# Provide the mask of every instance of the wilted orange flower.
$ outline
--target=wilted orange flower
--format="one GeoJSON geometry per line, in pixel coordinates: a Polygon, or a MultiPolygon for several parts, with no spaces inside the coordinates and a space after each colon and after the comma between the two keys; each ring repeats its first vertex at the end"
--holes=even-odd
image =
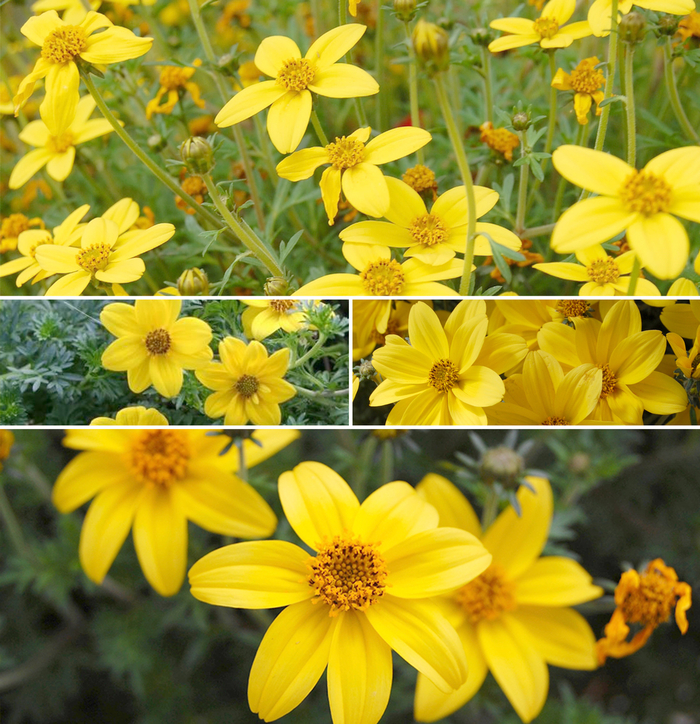
{"type": "Polygon", "coordinates": [[[519,139],[517,135],[504,128],[494,128],[492,122],[485,122],[479,127],[481,132],[480,140],[488,145],[494,151],[503,155],[507,161],[512,162],[514,149],[518,147],[519,143],[519,139]]]}
{"type": "MultiPolygon", "coordinates": [[[[190,176],[183,179],[181,183],[181,189],[193,197],[198,204],[202,204],[208,192],[205,184],[201,177],[197,176],[190,176]]],[[[191,207],[182,199],[178,195],[175,199],[176,206],[188,214],[193,215],[196,211],[191,207]]]]}

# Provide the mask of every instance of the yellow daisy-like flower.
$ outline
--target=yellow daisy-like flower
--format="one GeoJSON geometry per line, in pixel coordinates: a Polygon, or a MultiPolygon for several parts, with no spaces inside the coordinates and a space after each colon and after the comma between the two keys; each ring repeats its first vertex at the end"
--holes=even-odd
{"type": "Polygon", "coordinates": [[[165,416],[157,410],[153,408],[146,408],[142,406],[135,406],[121,409],[116,413],[115,418],[103,417],[99,417],[92,419],[89,426],[108,426],[157,427],[168,426],[169,422],[165,416]]]}
{"type": "Polygon", "coordinates": [[[594,101],[596,105],[596,115],[601,115],[602,111],[599,105],[604,98],[604,93],[601,89],[605,84],[605,77],[601,70],[595,67],[601,62],[594,56],[580,61],[570,74],[559,68],[551,82],[551,86],[558,90],[574,92],[574,108],[578,124],[587,125],[589,121],[589,111],[594,101]]]}
{"type": "MultiPolygon", "coordinates": [[[[353,359],[357,361],[369,356],[375,347],[384,345],[387,335],[407,336],[408,331],[408,321],[410,309],[414,303],[401,301],[390,302],[367,300],[355,300],[353,304],[353,359]]],[[[432,306],[432,301],[427,303],[432,306]]]]}
{"type": "Polygon", "coordinates": [[[312,553],[286,541],[267,541],[229,545],[205,556],[188,572],[193,596],[207,603],[238,608],[285,608],[267,630],[253,663],[248,686],[249,708],[267,722],[277,719],[294,709],[308,694],[326,669],[331,713],[334,724],[377,724],[386,708],[392,684],[392,649],[446,692],[462,685],[467,675],[467,661],[455,631],[429,598],[461,587],[487,568],[492,558],[474,536],[462,530],[438,527],[438,512],[403,481],[384,484],[361,504],[346,482],[327,466],[314,462],[304,462],[279,477],[279,494],[288,522],[312,553]]]}
{"type": "Polygon", "coordinates": [[[479,538],[492,556],[492,565],[477,578],[452,594],[440,599],[441,609],[458,631],[470,668],[466,684],[450,693],[441,691],[421,673],[418,677],[415,699],[415,717],[417,721],[432,722],[447,716],[461,707],[475,695],[490,671],[524,723],[530,722],[539,714],[546,700],[549,681],[547,665],[590,671],[597,667],[594,634],[585,619],[570,607],[601,597],[603,590],[592,584],[592,577],[574,560],[560,556],[540,556],[548,538],[553,512],[552,489],[547,479],[528,476],[516,494],[522,511],[518,513],[509,505],[487,530],[483,531],[474,510],[459,489],[442,476],[430,474],[416,488],[440,513],[440,524],[464,530],[479,538]]]}
{"type": "Polygon", "coordinates": [[[683,303],[675,302],[666,307],[662,310],[660,319],[663,325],[669,330],[678,334],[682,337],[689,339],[694,339],[700,326],[700,300],[689,299],[689,303],[683,303]]]}
{"type": "Polygon", "coordinates": [[[73,122],[78,104],[80,76],[77,65],[77,59],[100,66],[139,57],[149,51],[153,38],[139,38],[126,28],[116,27],[106,16],[91,11],[76,25],[69,24],[60,19],[54,9],[40,15],[32,17],[22,26],[21,31],[30,41],[41,47],[41,55],[30,74],[24,78],[14,99],[16,115],[32,93],[37,79],[46,78],[45,85],[46,94],[41,106],[41,116],[53,136],[59,137],[73,122]],[[94,32],[105,28],[101,33],[94,32]]]}
{"type": "Polygon", "coordinates": [[[281,161],[276,168],[280,177],[295,182],[310,178],[318,167],[325,164],[331,164],[322,174],[320,185],[324,205],[330,224],[334,222],[340,199],[341,190],[351,205],[361,213],[375,217],[385,216],[391,201],[387,180],[377,166],[405,157],[426,145],[431,139],[431,135],[423,129],[411,127],[395,128],[380,134],[368,142],[372,130],[368,127],[357,130],[348,136],[339,138],[325,147],[314,147],[297,151],[281,161]]]}
{"type": "Polygon", "coordinates": [[[464,265],[463,260],[453,259],[445,264],[437,266],[429,266],[415,259],[409,259],[402,263],[392,259],[390,249],[386,246],[363,244],[354,244],[344,243],[342,249],[343,256],[360,274],[341,273],[323,276],[306,284],[296,291],[292,296],[347,296],[351,297],[382,296],[419,296],[432,297],[459,296],[457,292],[444,284],[437,283],[437,280],[452,279],[460,276],[464,265]]]}
{"type": "Polygon", "coordinates": [[[295,150],[303,138],[310,120],[312,108],[312,92],[330,98],[348,98],[372,95],[380,91],[377,82],[365,71],[353,65],[337,62],[359,41],[366,29],[364,25],[351,24],[338,27],[324,34],[313,43],[303,59],[297,45],[292,39],[282,36],[272,36],[264,39],[258,48],[254,60],[255,66],[273,79],[252,85],[240,91],[224,106],[214,120],[218,127],[227,127],[243,121],[270,106],[267,119],[267,128],[271,141],[280,153],[286,154],[295,150]]]}
{"type": "Polygon", "coordinates": [[[566,25],[576,9],[576,0],[551,0],[544,7],[539,18],[534,21],[526,18],[512,17],[496,19],[489,24],[491,28],[509,33],[489,43],[488,49],[493,53],[538,43],[544,49],[566,48],[571,45],[573,41],[591,35],[592,30],[587,20],[566,25]]]}
{"type": "Polygon", "coordinates": [[[568,253],[604,242],[626,230],[628,244],[638,255],[643,266],[660,279],[676,278],[688,262],[689,244],[687,232],[674,215],[700,223],[700,146],[691,146],[667,151],[653,159],[639,172],[624,161],[606,153],[567,144],[553,151],[553,162],[556,170],[570,182],[600,196],[575,203],[560,217],[551,237],[551,246],[554,251],[568,253]]]}
{"type": "Polygon", "coordinates": [[[180,98],[180,94],[188,90],[196,107],[205,108],[205,102],[200,96],[200,90],[198,85],[190,80],[201,63],[201,59],[194,59],[193,67],[167,66],[161,71],[159,79],[160,87],[155,97],[149,101],[146,107],[146,118],[150,120],[153,114],[171,114],[180,98]],[[168,98],[161,106],[160,101],[167,92],[168,98]]]}
{"type": "MultiPolygon", "coordinates": [[[[586,282],[579,290],[579,296],[606,296],[627,295],[631,272],[636,254],[632,251],[625,252],[617,256],[609,256],[600,244],[575,251],[579,263],[563,262],[539,263],[532,267],[554,277],[579,282],[586,282]]],[[[636,293],[645,296],[659,296],[660,292],[656,286],[648,280],[640,278],[637,282],[636,293]]]]}
{"type": "Polygon", "coordinates": [[[3,218],[0,224],[0,253],[4,253],[15,250],[17,248],[19,237],[23,232],[29,230],[33,227],[38,227],[43,230],[44,228],[44,223],[39,217],[30,218],[20,213],[15,213],[3,218]]]}
{"type": "Polygon", "coordinates": [[[9,180],[9,187],[14,190],[21,187],[45,165],[50,177],[59,182],[64,181],[72,171],[77,145],[107,134],[113,131],[111,124],[104,118],[89,120],[96,106],[95,100],[89,95],[81,98],[77,106],[74,119],[67,129],[57,136],[53,135],[46,124],[41,120],[32,121],[26,125],[19,135],[20,140],[29,145],[34,146],[35,150],[30,151],[15,165],[9,180]]]}
{"type": "Polygon", "coordinates": [[[268,357],[268,351],[259,341],[253,341],[248,344],[239,339],[227,337],[219,343],[219,356],[222,362],[212,362],[195,373],[200,382],[206,387],[216,391],[205,400],[205,413],[212,418],[224,417],[225,425],[245,425],[249,421],[256,425],[279,425],[281,421],[280,403],[287,401],[296,395],[296,389],[283,378],[289,368],[290,348],[280,349],[268,357]]]}
{"type": "Polygon", "coordinates": [[[138,300],[132,305],[121,303],[107,305],[100,314],[100,320],[107,330],[118,338],[108,346],[102,355],[101,362],[104,368],[113,371],[126,371],[129,388],[137,394],[152,386],[164,397],[173,397],[180,393],[183,382],[183,369],[194,370],[204,368],[214,356],[209,344],[212,338],[212,331],[208,324],[202,320],[191,317],[179,318],[183,301],[179,299],[160,299],[156,300],[138,300]]]}
{"type": "Polygon", "coordinates": [[[262,340],[280,329],[286,332],[297,332],[308,326],[307,314],[299,305],[297,301],[285,299],[252,299],[242,301],[249,307],[242,313],[241,320],[246,335],[249,339],[262,340]]]}
{"type": "MultiPolygon", "coordinates": [[[[210,430],[171,429],[165,430],[73,430],[66,433],[64,444],[69,448],[86,451],[73,458],[60,474],[53,488],[52,501],[61,513],[69,513],[94,497],[83,522],[79,547],[79,558],[86,575],[97,584],[102,582],[133,525],[134,546],[143,572],[150,585],[162,596],[171,596],[178,592],[184,579],[187,561],[188,520],[213,533],[246,538],[262,538],[273,534],[277,524],[276,516],[260,494],[236,475],[240,465],[238,449],[234,445],[222,454],[229,441],[225,435],[212,435],[210,430]]],[[[244,441],[245,464],[248,468],[267,458],[292,440],[288,436],[275,439],[276,431],[266,437],[262,431],[254,433],[261,446],[250,440],[244,441]]]]}
{"type": "MultiPolygon", "coordinates": [[[[619,14],[626,15],[635,6],[662,13],[667,13],[677,15],[686,15],[695,9],[695,0],[619,0],[618,5],[619,14]]],[[[589,9],[587,18],[594,35],[601,37],[610,34],[612,15],[612,0],[594,0],[589,9]]]]}
{"type": "MultiPolygon", "coordinates": [[[[421,196],[403,181],[393,178],[385,178],[389,192],[390,204],[384,215],[389,222],[365,221],[354,224],[341,231],[340,237],[344,242],[381,245],[393,248],[405,248],[404,257],[412,257],[430,266],[443,265],[453,259],[456,253],[464,253],[469,217],[466,191],[464,186],[455,187],[439,196],[429,212],[421,196]]],[[[477,222],[474,255],[491,255],[491,249],[488,239],[481,234],[486,233],[496,242],[514,250],[520,249],[521,241],[515,234],[495,224],[477,222]]],[[[477,219],[490,211],[499,199],[498,193],[484,187],[474,186],[477,219]]]]}
{"type": "Polygon", "coordinates": [[[173,236],[176,228],[170,223],[161,223],[147,229],[129,232],[127,240],[120,236],[118,224],[110,219],[102,217],[90,221],[83,230],[79,249],[62,245],[41,245],[36,248],[35,257],[40,267],[51,274],[57,273],[65,275],[53,284],[46,292],[46,296],[76,296],[81,294],[91,282],[96,281],[113,284],[119,284],[139,280],[145,271],[145,264],[138,256],[164,243],[173,236]]]}
{"type": "Polygon", "coordinates": [[[503,382],[495,371],[477,363],[486,336],[488,321],[485,312],[479,307],[474,307],[474,314],[464,318],[459,312],[450,316],[444,329],[436,313],[423,302],[419,302],[410,309],[408,324],[409,343],[397,335],[387,336],[385,346],[375,351],[371,363],[385,379],[370,396],[370,406],[379,406],[396,402],[387,419],[387,425],[486,425],[486,416],[482,408],[501,402],[505,390],[503,382]]]}
{"type": "Polygon", "coordinates": [[[685,342],[681,336],[672,332],[667,334],[666,337],[673,351],[676,358],[676,368],[680,370],[687,379],[700,379],[700,369],[697,368],[700,363],[700,327],[698,332],[696,332],[695,338],[690,350],[686,350],[686,346],[685,342]]]}

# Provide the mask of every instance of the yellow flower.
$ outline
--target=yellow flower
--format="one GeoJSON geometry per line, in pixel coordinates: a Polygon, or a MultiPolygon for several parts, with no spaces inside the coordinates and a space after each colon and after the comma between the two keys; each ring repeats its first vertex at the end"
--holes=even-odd
{"type": "Polygon", "coordinates": [[[638,255],[643,265],[660,279],[676,278],[688,262],[689,242],[686,230],[674,215],[700,223],[700,147],[692,146],[664,152],[652,160],[639,172],[622,160],[603,152],[566,144],[553,152],[553,162],[556,170],[570,182],[600,196],[576,203],[561,215],[552,234],[551,246],[554,251],[568,253],[604,242],[626,230],[628,244],[638,255]]]}
{"type": "Polygon", "coordinates": [[[458,293],[446,285],[437,283],[437,280],[452,279],[460,276],[464,267],[463,260],[454,259],[440,266],[429,266],[413,259],[400,263],[392,258],[389,248],[377,245],[345,243],[342,248],[343,256],[360,274],[345,273],[326,275],[306,284],[296,291],[292,296],[420,296],[431,297],[458,296],[458,293]]]}
{"type": "Polygon", "coordinates": [[[463,706],[480,688],[489,670],[522,720],[528,723],[537,716],[545,703],[548,691],[547,664],[570,669],[592,670],[596,668],[595,639],[585,619],[570,607],[601,597],[602,589],[592,584],[591,576],[574,560],[560,556],[541,556],[550,529],[553,510],[552,489],[547,479],[528,476],[517,492],[521,514],[509,506],[486,531],[482,530],[474,510],[460,491],[445,478],[431,473],[416,488],[440,513],[440,524],[465,530],[479,538],[492,556],[492,565],[475,580],[440,601],[444,613],[456,627],[470,667],[467,682],[454,692],[442,692],[424,676],[419,673],[415,698],[415,719],[427,722],[442,719],[463,706]]]}
{"type": "MultiPolygon", "coordinates": [[[[624,15],[630,12],[633,6],[639,7],[658,12],[679,15],[685,15],[695,10],[695,0],[618,0],[618,10],[620,14],[624,15]]],[[[612,9],[612,0],[595,0],[590,7],[588,13],[588,18],[593,34],[600,37],[608,35],[611,29],[612,9]]]]}
{"type": "Polygon", "coordinates": [[[678,28],[678,33],[684,41],[691,37],[700,38],[700,13],[696,12],[693,10],[685,17],[680,22],[678,28]]]}
{"type": "Polygon", "coordinates": [[[419,164],[406,170],[402,176],[402,180],[424,198],[428,194],[434,202],[437,198],[437,193],[438,185],[434,171],[422,164],[419,164]]]}
{"type": "Polygon", "coordinates": [[[116,413],[115,418],[103,417],[99,417],[92,419],[89,426],[120,426],[147,427],[151,426],[158,427],[166,426],[169,424],[167,418],[157,410],[153,408],[146,408],[142,406],[135,406],[121,409],[116,413]]]}
{"type": "Polygon", "coordinates": [[[341,190],[351,205],[360,212],[370,216],[380,217],[386,214],[390,204],[390,195],[387,180],[377,166],[402,158],[425,146],[431,139],[431,135],[423,129],[410,127],[395,128],[378,135],[368,143],[371,129],[367,127],[357,130],[348,136],[339,138],[325,147],[315,147],[304,149],[290,155],[278,164],[277,171],[280,177],[296,182],[311,177],[316,169],[323,164],[330,164],[321,177],[320,185],[324,206],[331,225],[337,213],[341,190]]]}
{"type": "MultiPolygon", "coordinates": [[[[472,316],[463,318],[458,307],[443,328],[436,313],[423,302],[419,302],[410,309],[408,324],[408,335],[410,343],[395,335],[388,336],[383,347],[373,353],[372,364],[385,379],[370,396],[370,406],[379,406],[396,402],[387,419],[387,425],[486,425],[486,415],[482,409],[500,402],[504,393],[504,383],[496,372],[477,363],[485,339],[488,323],[484,308],[475,307],[472,316]]],[[[461,302],[465,309],[469,303],[461,302]]]]}
{"type": "Polygon", "coordinates": [[[348,98],[372,95],[378,92],[379,86],[367,72],[353,65],[337,62],[359,41],[366,29],[364,25],[350,24],[335,28],[318,38],[310,47],[304,59],[295,41],[283,36],[272,36],[264,39],[258,48],[254,60],[256,67],[274,79],[255,84],[241,90],[224,106],[214,120],[219,127],[227,127],[243,121],[271,105],[267,120],[267,128],[271,141],[280,153],[289,153],[295,150],[305,134],[312,112],[312,92],[330,98],[348,98]]]}
{"type": "Polygon", "coordinates": [[[685,342],[680,335],[672,332],[666,335],[667,340],[671,347],[676,358],[676,366],[687,379],[700,379],[700,369],[697,368],[700,363],[700,327],[694,338],[693,346],[687,352],[685,342]]]}
{"type": "Polygon", "coordinates": [[[214,356],[209,346],[212,336],[211,327],[202,320],[190,316],[178,319],[182,304],[181,299],[163,299],[159,300],[138,300],[132,305],[122,303],[108,304],[100,314],[100,320],[109,332],[119,338],[108,346],[102,355],[101,362],[104,368],[113,371],[127,371],[129,388],[137,394],[152,386],[164,397],[173,397],[180,393],[183,382],[183,369],[195,370],[205,367],[214,356]]]}
{"type": "Polygon", "coordinates": [[[76,25],[69,24],[60,19],[54,9],[40,15],[32,17],[22,26],[21,31],[30,41],[41,47],[41,55],[30,74],[23,79],[14,100],[16,114],[30,96],[38,79],[46,77],[45,88],[46,94],[41,106],[41,115],[52,135],[58,137],[73,123],[78,103],[80,77],[76,59],[100,66],[139,57],[149,51],[153,38],[140,38],[125,28],[113,26],[110,20],[103,15],[91,11],[76,25]],[[106,27],[103,32],[94,32],[106,27]]]}
{"type": "MultiPolygon", "coordinates": [[[[366,357],[373,351],[375,347],[384,345],[387,336],[393,334],[402,337],[407,336],[409,313],[413,303],[401,301],[390,302],[367,300],[355,300],[353,304],[353,359],[357,361],[366,357]]],[[[427,303],[432,306],[432,301],[427,303]]]]}
{"type": "Polygon", "coordinates": [[[97,102],[89,95],[80,98],[72,123],[59,136],[54,136],[42,119],[28,123],[20,133],[19,138],[25,143],[35,147],[35,150],[30,151],[15,165],[9,180],[9,188],[17,189],[24,185],[30,178],[46,165],[46,170],[50,177],[59,182],[64,181],[72,171],[77,145],[97,138],[113,131],[111,124],[104,118],[88,120],[95,108],[97,102]]]}
{"type": "Polygon", "coordinates": [[[16,250],[19,236],[24,232],[31,229],[31,227],[37,226],[44,230],[44,225],[43,221],[37,217],[30,219],[22,213],[15,213],[3,218],[0,227],[0,253],[16,250]]]}
{"type": "Polygon", "coordinates": [[[242,300],[249,307],[242,314],[241,319],[246,336],[250,339],[261,341],[279,329],[287,332],[296,332],[308,326],[306,313],[295,300],[279,299],[242,300]]]}
{"type": "MultiPolygon", "coordinates": [[[[61,513],[69,513],[94,497],[83,522],[79,547],[80,562],[87,576],[98,585],[102,582],[133,524],[133,542],[144,575],[153,588],[163,596],[174,595],[181,587],[187,564],[187,520],[217,534],[247,538],[262,538],[273,534],[277,524],[276,516],[266,502],[255,490],[236,475],[240,465],[238,449],[234,446],[222,454],[228,443],[227,436],[212,436],[211,431],[178,429],[160,430],[87,430],[67,431],[64,443],[69,448],[86,451],[73,458],[60,474],[53,488],[52,501],[61,513]]],[[[260,450],[253,440],[243,441],[247,468],[272,455],[278,448],[273,437],[262,438],[260,450]],[[267,439],[274,443],[268,450],[267,439]]]]}
{"type": "Polygon", "coordinates": [[[0,430],[0,471],[2,471],[3,465],[3,461],[9,457],[10,452],[15,440],[14,434],[8,430],[0,430]]]}
{"type": "Polygon", "coordinates": [[[500,18],[489,23],[491,28],[509,33],[491,42],[487,48],[492,52],[498,52],[537,43],[544,49],[566,48],[571,45],[573,41],[591,35],[592,31],[588,21],[582,21],[565,25],[576,9],[576,0],[551,0],[544,7],[539,18],[534,21],[524,18],[516,17],[500,18]]]}
{"type": "Polygon", "coordinates": [[[193,101],[197,107],[204,108],[205,102],[200,96],[200,90],[198,85],[190,80],[201,63],[201,59],[194,59],[193,67],[167,66],[161,71],[159,79],[160,86],[155,98],[151,99],[146,106],[146,118],[150,120],[153,114],[171,114],[180,97],[180,92],[189,91],[193,101]],[[167,92],[168,100],[160,106],[160,101],[167,92]]]}
{"type": "Polygon", "coordinates": [[[601,70],[595,68],[600,62],[597,57],[590,57],[579,62],[570,74],[559,68],[551,82],[551,86],[562,91],[574,91],[574,108],[578,123],[582,125],[589,124],[588,114],[594,101],[596,104],[596,115],[603,113],[599,105],[604,98],[604,93],[601,89],[605,84],[605,77],[601,70]]]}
{"type": "Polygon", "coordinates": [[[216,391],[205,400],[205,413],[212,418],[224,417],[225,424],[230,426],[243,425],[250,421],[255,425],[279,425],[281,421],[281,411],[279,405],[295,396],[297,390],[283,379],[289,367],[290,349],[285,347],[268,356],[268,351],[259,341],[253,341],[248,344],[239,339],[227,336],[219,344],[219,355],[222,362],[212,362],[195,373],[200,382],[206,387],[216,391]]]}
{"type": "Polygon", "coordinates": [[[513,158],[513,151],[519,146],[520,142],[518,136],[505,128],[494,128],[492,122],[485,122],[479,128],[480,132],[480,141],[485,143],[494,151],[501,154],[508,162],[512,162],[513,158]]]}
{"type": "Polygon", "coordinates": [[[660,319],[663,325],[668,329],[688,339],[694,339],[700,326],[700,300],[691,300],[687,303],[674,302],[662,310],[660,319]]]}
{"type": "Polygon", "coordinates": [[[346,482],[331,469],[317,462],[304,462],[279,477],[279,492],[284,512],[293,529],[313,553],[284,540],[233,544],[210,553],[193,565],[189,573],[192,594],[199,600],[216,605],[253,609],[286,607],[267,630],[253,663],[248,686],[249,708],[267,722],[277,719],[291,711],[306,697],[326,669],[331,713],[334,724],[377,724],[387,706],[392,682],[392,649],[441,688],[448,691],[463,684],[468,670],[463,650],[452,627],[429,598],[461,587],[488,567],[491,557],[473,535],[461,530],[438,527],[438,513],[405,482],[387,483],[360,503],[346,482]]]}
{"type": "MultiPolygon", "coordinates": [[[[579,263],[563,262],[541,263],[533,265],[533,268],[555,277],[580,282],[586,282],[579,290],[579,296],[606,296],[627,295],[630,275],[636,254],[634,251],[625,252],[617,256],[609,256],[600,244],[576,250],[576,257],[579,263]]],[[[647,280],[640,278],[637,282],[636,293],[646,296],[659,296],[660,292],[654,284],[647,280]]]]}
{"type": "Polygon", "coordinates": [[[688,624],[686,613],[691,606],[692,589],[687,583],[679,582],[675,569],[665,565],[663,559],[657,558],[649,563],[642,574],[633,569],[623,572],[615,592],[616,608],[609,623],[605,626],[605,637],[597,642],[598,663],[603,664],[608,656],[620,658],[633,654],[644,645],[654,630],[661,624],[666,622],[675,608],[675,622],[683,635],[688,631],[688,624]],[[642,629],[635,634],[631,641],[626,641],[630,630],[628,623],[640,625],[642,629]]]}
{"type": "MultiPolygon", "coordinates": [[[[392,178],[386,178],[390,201],[389,209],[383,214],[390,223],[378,221],[365,221],[354,224],[341,231],[340,237],[344,242],[381,245],[393,248],[405,248],[404,257],[411,257],[431,266],[443,265],[453,259],[456,253],[464,253],[469,217],[466,191],[464,186],[455,187],[444,193],[436,200],[429,213],[421,196],[403,181],[392,178]]],[[[491,255],[491,249],[488,239],[480,234],[488,234],[496,242],[514,250],[520,249],[521,241],[515,234],[497,225],[489,223],[476,223],[477,234],[474,251],[475,255],[491,255]]],[[[482,186],[474,186],[477,219],[490,211],[498,200],[499,194],[482,186]]]]}
{"type": "Polygon", "coordinates": [[[174,235],[176,229],[172,224],[162,223],[145,230],[139,230],[120,236],[118,224],[110,219],[101,217],[88,222],[83,231],[79,249],[72,247],[55,245],[41,245],[36,248],[35,257],[41,269],[52,274],[57,273],[65,275],[53,284],[46,292],[46,296],[79,296],[92,281],[114,284],[119,284],[139,280],[145,271],[145,264],[138,256],[164,243],[174,235]]]}

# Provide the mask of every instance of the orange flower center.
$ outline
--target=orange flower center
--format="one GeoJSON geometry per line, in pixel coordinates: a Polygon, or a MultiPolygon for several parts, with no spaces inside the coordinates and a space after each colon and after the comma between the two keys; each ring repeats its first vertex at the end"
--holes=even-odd
{"type": "Polygon", "coordinates": [[[270,308],[276,312],[282,314],[287,312],[295,306],[295,302],[287,300],[270,300],[270,308]]]}
{"type": "Polygon", "coordinates": [[[182,480],[187,473],[190,456],[190,450],[186,437],[182,432],[165,430],[154,430],[150,431],[142,431],[137,438],[131,449],[131,470],[135,477],[143,484],[169,486],[174,482],[182,480]]]}
{"type": "Polygon", "coordinates": [[[57,154],[63,153],[71,147],[75,145],[74,136],[70,131],[66,131],[58,136],[49,136],[46,147],[49,152],[57,154]]]}
{"type": "Polygon", "coordinates": [[[16,238],[24,231],[29,230],[31,226],[30,220],[24,215],[19,213],[17,214],[12,214],[2,220],[0,227],[0,239],[5,238],[16,238]]]}
{"type": "Polygon", "coordinates": [[[258,379],[254,376],[244,374],[238,379],[234,385],[236,392],[241,396],[247,399],[252,397],[258,391],[259,385],[258,379]]]}
{"type": "Polygon", "coordinates": [[[320,546],[317,555],[309,560],[308,564],[311,570],[308,580],[309,585],[315,589],[316,597],[313,602],[321,601],[330,607],[330,616],[352,609],[364,611],[379,600],[384,594],[386,577],[388,573],[384,559],[374,544],[361,543],[358,539],[348,536],[336,536],[330,542],[326,541],[320,546]]]}
{"type": "Polygon", "coordinates": [[[50,32],[44,40],[41,52],[42,57],[52,63],[61,64],[72,60],[87,48],[87,36],[83,27],[72,25],[67,25],[57,28],[50,32]]]}
{"type": "Polygon", "coordinates": [[[562,426],[571,424],[565,418],[556,416],[549,416],[543,421],[542,421],[541,425],[552,426],[562,426]]]}
{"type": "Polygon", "coordinates": [[[360,275],[361,282],[368,295],[383,296],[394,296],[399,294],[403,288],[405,277],[401,266],[396,260],[390,259],[381,259],[376,261],[371,262],[360,275]]]}
{"type": "Polygon", "coordinates": [[[432,191],[434,196],[437,189],[437,183],[434,171],[423,165],[419,164],[414,167],[408,169],[402,176],[402,180],[414,190],[418,193],[422,194],[427,191],[432,191]]]}
{"type": "Polygon", "coordinates": [[[344,137],[336,137],[335,142],[330,143],[326,147],[330,163],[337,169],[343,170],[354,166],[362,162],[365,156],[365,144],[356,138],[342,136],[344,137]]]}
{"type": "Polygon", "coordinates": [[[416,244],[423,245],[430,247],[444,242],[447,238],[447,229],[441,218],[433,214],[427,214],[414,218],[409,225],[409,231],[416,244]]]}
{"type": "Polygon", "coordinates": [[[309,84],[313,82],[316,71],[314,66],[307,59],[291,59],[283,62],[282,66],[277,76],[277,83],[290,91],[302,91],[306,89],[309,84]]]}
{"type": "Polygon", "coordinates": [[[159,82],[162,87],[168,90],[176,90],[184,87],[194,73],[194,69],[190,68],[167,66],[160,72],[159,82]]]}
{"type": "Polygon", "coordinates": [[[613,394],[617,387],[618,380],[607,363],[599,366],[603,373],[602,378],[602,388],[600,396],[600,399],[604,399],[613,394]]]}
{"type": "Polygon", "coordinates": [[[539,35],[540,39],[551,39],[559,32],[559,25],[556,19],[546,17],[541,17],[534,22],[534,31],[539,35]]]}
{"type": "Polygon", "coordinates": [[[148,333],[145,338],[144,343],[149,354],[153,356],[162,355],[166,354],[171,347],[172,342],[170,334],[166,329],[158,328],[148,333]]]}
{"type": "Polygon", "coordinates": [[[466,612],[472,625],[484,620],[492,621],[500,617],[502,613],[514,610],[518,606],[514,595],[515,584],[507,580],[504,572],[497,564],[493,564],[475,579],[457,591],[455,595],[458,602],[466,612]]]}
{"type": "Polygon", "coordinates": [[[585,301],[575,300],[560,300],[555,307],[556,311],[564,317],[568,319],[584,317],[588,314],[591,304],[585,301]]]}
{"type": "Polygon", "coordinates": [[[651,216],[657,213],[662,213],[667,211],[671,204],[672,198],[672,188],[663,178],[648,172],[634,170],[625,180],[619,193],[621,201],[628,211],[641,213],[645,216],[651,216]]]}
{"type": "Polygon", "coordinates": [[[459,371],[455,364],[450,359],[443,359],[433,364],[428,376],[428,384],[439,392],[447,392],[457,385],[459,375],[459,371]]]}
{"type": "Polygon", "coordinates": [[[611,256],[604,259],[595,259],[586,269],[587,273],[591,281],[602,284],[609,283],[616,283],[620,275],[620,271],[616,261],[611,256]]]}
{"type": "Polygon", "coordinates": [[[83,269],[93,275],[98,271],[105,269],[108,265],[112,249],[109,244],[101,242],[89,246],[80,250],[76,256],[76,263],[83,269]]]}
{"type": "Polygon", "coordinates": [[[579,62],[576,68],[570,73],[570,82],[572,87],[576,92],[592,94],[599,90],[605,83],[605,77],[601,70],[594,67],[599,63],[598,58],[588,58],[579,62]]]}
{"type": "Polygon", "coordinates": [[[668,620],[676,602],[677,595],[676,591],[677,577],[673,569],[658,563],[654,565],[650,564],[644,573],[639,574],[637,586],[631,583],[632,577],[627,580],[624,573],[616,592],[616,601],[627,622],[655,627],[668,620]]]}

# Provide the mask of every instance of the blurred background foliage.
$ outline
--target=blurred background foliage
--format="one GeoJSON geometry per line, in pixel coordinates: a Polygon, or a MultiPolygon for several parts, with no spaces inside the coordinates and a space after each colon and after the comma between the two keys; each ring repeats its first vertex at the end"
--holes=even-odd
{"type": "MultiPolygon", "coordinates": [[[[248,709],[245,689],[254,653],[275,612],[223,609],[196,601],[185,587],[168,600],[155,594],[144,581],[129,537],[102,586],[93,585],[79,569],[78,541],[84,510],[61,516],[49,502],[54,479],[74,453],[62,447],[60,431],[16,431],[16,443],[0,475],[0,566],[0,711],[4,724],[241,724],[259,721],[248,709]]],[[[478,508],[486,487],[464,463],[466,456],[479,460],[481,445],[515,444],[525,451],[527,468],[548,471],[555,491],[556,510],[546,554],[566,552],[576,557],[598,582],[612,590],[623,568],[662,556],[697,593],[700,582],[700,486],[697,481],[700,438],[696,431],[663,429],[652,432],[607,430],[502,432],[484,431],[477,440],[470,432],[446,430],[398,434],[345,430],[304,432],[299,440],[250,471],[250,482],[266,497],[280,517],[277,538],[294,539],[282,515],[275,483],[280,473],[307,459],[330,465],[348,480],[361,498],[390,479],[404,479],[415,485],[428,472],[440,472],[463,487],[478,508]]],[[[696,606],[689,611],[690,630],[684,638],[673,624],[662,625],[639,653],[624,660],[612,660],[596,672],[574,672],[551,668],[550,696],[536,724],[697,724],[700,720],[700,620],[696,606]]],[[[517,719],[492,677],[466,707],[445,720],[457,724],[519,724],[517,719]]],[[[415,672],[397,657],[391,702],[381,722],[399,724],[411,721],[415,672]]],[[[323,679],[303,704],[280,721],[290,724],[331,722],[323,679]]],[[[189,564],[229,541],[190,525],[189,564]]],[[[599,637],[612,609],[610,596],[581,608],[599,637]]]]}

